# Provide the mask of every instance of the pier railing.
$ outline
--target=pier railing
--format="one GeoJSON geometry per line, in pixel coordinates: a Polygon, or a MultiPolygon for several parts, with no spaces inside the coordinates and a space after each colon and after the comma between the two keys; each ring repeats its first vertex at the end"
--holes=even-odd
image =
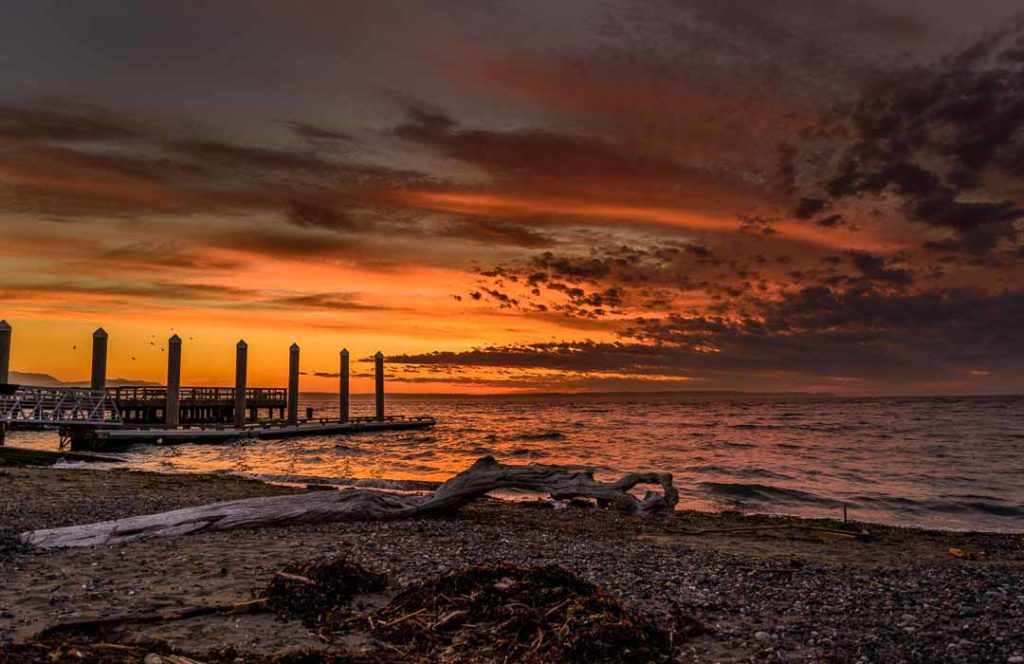
{"type": "MultiPolygon", "coordinates": [[[[339,424],[338,418],[325,417],[300,419],[294,424],[285,419],[264,420],[247,422],[243,427],[236,427],[229,422],[207,423],[184,423],[172,428],[178,431],[218,431],[238,429],[251,430],[282,429],[293,429],[297,427],[314,425],[335,426],[339,424]]],[[[394,415],[385,417],[382,421],[374,416],[364,416],[350,417],[347,422],[353,424],[392,423],[410,422],[415,423],[436,423],[436,418],[427,415],[413,416],[394,415]]],[[[168,431],[168,426],[157,423],[155,424],[132,424],[130,429],[140,431],[168,431]]]]}
{"type": "MultiPolygon", "coordinates": [[[[107,394],[121,404],[140,403],[163,404],[167,398],[167,388],[163,386],[121,386],[107,388],[107,394]]],[[[235,389],[231,387],[180,387],[179,404],[233,404],[235,399],[235,389]]],[[[250,405],[285,404],[287,399],[287,388],[261,388],[246,388],[246,402],[250,405]]]]}
{"type": "Polygon", "coordinates": [[[49,387],[19,386],[10,394],[0,394],[0,422],[36,425],[73,425],[77,424],[102,425],[121,425],[122,418],[116,401],[105,392],[86,389],[49,387]]]}

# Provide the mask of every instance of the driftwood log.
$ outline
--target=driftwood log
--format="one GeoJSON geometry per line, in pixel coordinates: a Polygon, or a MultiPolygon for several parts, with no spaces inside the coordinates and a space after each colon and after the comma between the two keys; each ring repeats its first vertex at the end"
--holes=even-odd
{"type": "Polygon", "coordinates": [[[244,499],[104,522],[27,532],[20,535],[23,542],[42,549],[113,544],[160,536],[172,536],[245,527],[257,527],[326,522],[389,520],[448,513],[495,490],[519,490],[548,494],[556,499],[589,498],[627,514],[643,516],[672,510],[679,500],[670,473],[631,473],[612,483],[596,481],[591,471],[576,471],[557,466],[539,465],[518,466],[501,464],[491,457],[484,457],[440,486],[430,495],[409,495],[362,489],[350,489],[335,491],[314,491],[302,494],[244,499]],[[658,484],[662,492],[648,491],[642,499],[630,493],[637,484],[658,484]]]}

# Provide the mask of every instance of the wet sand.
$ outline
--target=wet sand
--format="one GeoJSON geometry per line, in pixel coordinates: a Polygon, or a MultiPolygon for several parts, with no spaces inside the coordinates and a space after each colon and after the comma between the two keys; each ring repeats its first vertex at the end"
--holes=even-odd
{"type": "MultiPolygon", "coordinates": [[[[0,537],[0,636],[23,641],[47,626],[66,621],[247,600],[287,563],[327,554],[347,555],[369,568],[389,573],[393,590],[413,580],[476,563],[556,564],[596,584],[657,621],[679,610],[706,625],[707,632],[682,643],[675,655],[683,661],[904,661],[1011,662],[1024,653],[1024,536],[926,531],[868,525],[869,541],[804,528],[838,529],[835,522],[774,517],[680,512],[666,518],[640,520],[597,509],[556,509],[487,499],[446,518],[244,530],[141,541],[119,546],[36,553],[13,545],[10,535],[24,530],[90,522],[224,500],[297,491],[232,477],[35,468],[4,468],[0,470],[0,537]],[[973,560],[951,556],[950,548],[983,555],[973,560]],[[767,526],[787,528],[695,533],[767,526]]],[[[244,650],[264,653],[320,644],[301,624],[259,614],[233,614],[197,618],[131,629],[128,638],[159,637],[194,653],[229,644],[244,650]]]]}

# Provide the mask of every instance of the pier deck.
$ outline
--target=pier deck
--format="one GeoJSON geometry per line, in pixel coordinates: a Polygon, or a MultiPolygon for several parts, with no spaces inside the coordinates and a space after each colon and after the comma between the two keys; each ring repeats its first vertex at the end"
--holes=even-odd
{"type": "Polygon", "coordinates": [[[156,444],[167,445],[191,443],[215,444],[245,439],[281,439],[325,435],[338,435],[397,430],[421,429],[433,426],[437,423],[433,417],[421,416],[408,418],[396,416],[379,420],[375,418],[354,418],[347,422],[332,420],[301,421],[294,424],[283,422],[270,422],[256,423],[242,427],[226,426],[189,426],[171,428],[155,426],[108,428],[88,428],[78,427],[67,432],[71,449],[77,451],[121,451],[137,444],[156,444]]]}
{"type": "MultiPolygon", "coordinates": [[[[192,424],[211,423],[229,423],[234,421],[234,410],[236,402],[236,391],[234,387],[180,387],[179,392],[179,422],[192,424]]],[[[147,424],[165,423],[166,417],[168,390],[166,386],[120,386],[106,388],[107,395],[116,402],[126,423],[147,424]]],[[[287,388],[248,387],[245,391],[245,404],[248,420],[259,420],[264,412],[269,419],[279,416],[284,419],[287,403],[287,388]]]]}

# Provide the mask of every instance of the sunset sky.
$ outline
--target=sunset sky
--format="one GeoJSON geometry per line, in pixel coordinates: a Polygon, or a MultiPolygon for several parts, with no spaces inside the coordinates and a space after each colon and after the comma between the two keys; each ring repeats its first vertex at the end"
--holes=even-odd
{"type": "Polygon", "coordinates": [[[88,378],[90,334],[100,325],[110,333],[110,378],[163,382],[170,334],[184,338],[184,384],[230,385],[237,340],[250,343],[250,385],[284,385],[291,342],[302,346],[303,390],[335,391],[339,349],[353,352],[356,391],[372,390],[367,359],[379,349],[388,357],[389,390],[411,392],[688,390],[819,391],[854,394],[1019,393],[1024,389],[1024,22],[1018,0],[670,0],[364,1],[72,2],[8,0],[0,10],[0,315],[15,327],[11,370],[75,382],[88,378]]]}

